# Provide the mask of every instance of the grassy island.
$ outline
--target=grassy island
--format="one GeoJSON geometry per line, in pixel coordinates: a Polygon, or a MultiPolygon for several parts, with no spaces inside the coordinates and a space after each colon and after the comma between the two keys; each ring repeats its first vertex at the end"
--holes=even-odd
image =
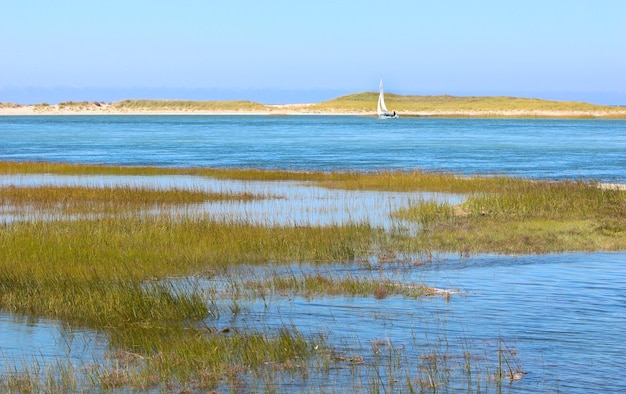
{"type": "MultiPolygon", "coordinates": [[[[271,115],[352,115],[375,116],[378,93],[372,92],[364,92],[344,96],[318,103],[269,105],[243,100],[222,101],[184,100],[125,100],[109,103],[104,102],[70,101],[53,104],[43,103],[31,105],[21,105],[10,103],[0,103],[0,114],[34,115],[39,114],[248,114],[271,115]]],[[[447,95],[431,96],[401,95],[386,93],[387,106],[394,109],[403,117],[463,117],[556,118],[626,119],[626,108],[622,106],[595,105],[589,103],[547,100],[536,98],[524,98],[500,96],[451,96],[447,95]]]]}

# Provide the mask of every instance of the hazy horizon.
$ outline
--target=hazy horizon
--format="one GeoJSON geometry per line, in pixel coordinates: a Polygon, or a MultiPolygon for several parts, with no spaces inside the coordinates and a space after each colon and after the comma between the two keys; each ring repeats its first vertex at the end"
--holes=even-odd
{"type": "Polygon", "coordinates": [[[386,91],[403,95],[510,96],[586,102],[613,105],[626,105],[626,0],[570,0],[503,2],[494,0],[430,2],[398,0],[383,7],[378,0],[270,1],[235,0],[228,2],[190,0],[183,2],[110,0],[106,2],[25,0],[0,2],[0,102],[32,103],[74,101],[116,101],[132,98],[150,99],[249,100],[268,104],[318,102],[353,93],[377,91],[379,78],[384,78],[386,91]]]}
{"type": "MultiPolygon", "coordinates": [[[[148,88],[62,88],[0,88],[0,102],[30,105],[46,103],[51,105],[70,101],[115,102],[130,99],[165,100],[188,100],[201,101],[244,100],[256,102],[268,105],[279,104],[290,104],[317,103],[333,99],[341,96],[359,93],[364,91],[332,90],[272,89],[222,89],[148,88]]],[[[415,93],[401,90],[393,91],[385,90],[389,94],[396,94],[414,96],[435,96],[439,95],[462,96],[505,96],[548,100],[582,102],[600,105],[626,106],[626,93],[596,92],[546,92],[542,93],[522,92],[423,92],[415,93]]],[[[368,91],[374,92],[375,88],[368,91]]]]}

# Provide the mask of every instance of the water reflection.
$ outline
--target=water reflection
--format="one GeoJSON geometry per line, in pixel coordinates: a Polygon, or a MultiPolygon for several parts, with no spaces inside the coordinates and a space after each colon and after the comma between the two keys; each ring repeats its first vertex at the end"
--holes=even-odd
{"type": "MultiPolygon", "coordinates": [[[[328,296],[304,296],[300,294],[267,294],[263,297],[237,300],[238,313],[234,313],[233,300],[226,296],[216,302],[222,311],[217,318],[206,320],[208,325],[238,329],[254,328],[273,330],[290,324],[310,336],[323,335],[345,355],[363,357],[364,366],[375,365],[380,349],[400,349],[406,368],[415,368],[415,362],[434,352],[452,357],[455,363],[460,363],[464,354],[470,352],[479,363],[494,365],[503,346],[512,351],[526,373],[522,379],[501,387],[503,392],[527,393],[540,391],[577,393],[626,391],[623,367],[626,363],[626,345],[623,339],[626,332],[626,253],[582,253],[517,256],[484,255],[467,258],[454,255],[439,255],[431,262],[417,265],[406,262],[382,263],[375,260],[353,265],[248,268],[250,276],[296,275],[319,273],[336,278],[349,275],[388,279],[408,284],[423,283],[431,286],[459,291],[447,300],[442,297],[424,297],[420,299],[328,296]]],[[[387,228],[390,224],[389,213],[418,199],[436,198],[458,203],[459,196],[398,193],[349,192],[322,189],[303,183],[223,181],[200,177],[152,177],[23,175],[0,177],[0,186],[69,185],[88,186],[187,187],[214,192],[247,193],[268,197],[250,202],[224,202],[200,204],[175,213],[206,215],[218,219],[243,220],[265,224],[324,224],[347,221],[364,221],[387,228]]],[[[0,314],[0,357],[5,361],[39,359],[52,363],[65,358],[79,365],[103,360],[107,345],[105,336],[88,330],[70,329],[57,322],[21,320],[9,314],[0,314]]],[[[467,391],[463,381],[451,385],[457,391],[467,391]]],[[[206,281],[206,287],[217,285],[206,281]]]]}
{"type": "MultiPolygon", "coordinates": [[[[403,357],[414,362],[431,351],[461,359],[468,352],[493,369],[497,365],[499,352],[504,348],[516,356],[510,359],[519,363],[525,373],[522,379],[505,388],[504,392],[527,393],[540,391],[589,392],[625,392],[626,380],[622,378],[622,369],[626,362],[626,345],[623,340],[626,324],[626,253],[574,253],[568,254],[533,256],[497,256],[487,255],[464,258],[444,254],[431,263],[417,266],[405,263],[322,267],[302,266],[285,268],[275,267],[257,269],[249,274],[258,277],[278,275],[326,274],[334,278],[345,276],[375,277],[408,283],[421,283],[459,291],[447,300],[442,297],[423,297],[416,300],[390,296],[381,300],[372,297],[312,296],[273,294],[239,303],[242,311],[233,319],[232,314],[225,314],[214,324],[239,328],[254,326],[277,329],[285,324],[293,325],[313,337],[321,333],[328,335],[336,346],[351,354],[363,355],[365,363],[375,363],[376,352],[372,350],[382,341],[402,350],[403,357]]],[[[463,390],[465,382],[461,381],[456,389],[463,390]]]]}
{"type": "MultiPolygon", "coordinates": [[[[7,367],[13,365],[19,366],[50,365],[58,361],[64,364],[71,363],[75,368],[80,368],[94,364],[96,360],[103,363],[108,346],[107,338],[104,334],[84,328],[76,329],[56,321],[47,319],[37,319],[4,313],[0,313],[0,337],[2,341],[0,347],[0,365],[7,367]]],[[[7,372],[4,368],[0,366],[0,372],[7,372]]]]}
{"type": "MultiPolygon", "coordinates": [[[[441,193],[414,192],[408,193],[334,190],[317,187],[307,183],[278,181],[274,182],[222,180],[204,177],[184,176],[73,176],[45,175],[20,175],[0,177],[0,186],[66,186],[107,187],[122,186],[160,188],[185,188],[217,193],[247,193],[262,197],[251,201],[216,201],[176,208],[170,211],[177,215],[202,215],[217,220],[238,221],[266,225],[326,225],[348,223],[368,223],[374,227],[410,231],[416,231],[411,224],[397,220],[391,220],[391,213],[419,200],[433,200],[459,203],[463,196],[441,193]]],[[[18,215],[5,208],[0,210],[0,221],[31,220],[33,215],[18,215]]]]}

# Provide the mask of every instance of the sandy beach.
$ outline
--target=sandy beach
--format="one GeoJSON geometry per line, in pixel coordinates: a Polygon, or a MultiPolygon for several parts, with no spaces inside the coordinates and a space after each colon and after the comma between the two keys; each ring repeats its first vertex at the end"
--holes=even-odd
{"type": "Polygon", "coordinates": [[[312,109],[315,104],[311,103],[297,104],[288,104],[266,105],[264,109],[258,110],[243,109],[239,110],[201,110],[161,109],[157,110],[145,109],[120,109],[113,105],[108,103],[88,103],[88,105],[77,106],[46,105],[26,105],[0,104],[0,116],[5,115],[11,115],[15,116],[22,115],[178,115],[182,114],[199,115],[313,115],[376,115],[375,110],[370,113],[366,112],[328,111],[323,111],[312,109]]]}
{"type": "MultiPolygon", "coordinates": [[[[376,111],[350,111],[341,109],[321,108],[315,103],[265,105],[260,108],[224,109],[207,110],[203,109],[147,109],[138,108],[132,109],[120,108],[113,103],[89,102],[72,105],[54,104],[19,105],[8,103],[0,103],[0,116],[53,115],[195,115],[266,115],[271,116],[294,115],[340,115],[363,116],[376,116],[376,111]]],[[[609,118],[626,119],[626,108],[611,111],[597,110],[584,111],[568,110],[442,110],[416,111],[399,111],[400,117],[502,117],[521,118],[525,117],[546,118],[609,118]]]]}

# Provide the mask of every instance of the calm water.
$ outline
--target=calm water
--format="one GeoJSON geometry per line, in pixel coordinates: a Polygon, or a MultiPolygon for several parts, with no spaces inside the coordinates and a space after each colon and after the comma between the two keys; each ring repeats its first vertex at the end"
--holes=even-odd
{"type": "MultiPolygon", "coordinates": [[[[240,316],[210,324],[273,327],[291,323],[308,334],[325,333],[348,354],[363,354],[365,366],[372,362],[372,346],[384,342],[402,350],[407,364],[436,347],[439,353],[458,355],[468,350],[490,361],[501,341],[516,352],[525,377],[502,388],[506,392],[626,392],[626,327],[626,252],[557,254],[544,256],[444,256],[427,265],[383,265],[377,270],[343,266],[327,268],[335,274],[362,275],[378,272],[382,276],[409,283],[418,282],[456,291],[448,302],[439,296],[419,300],[330,297],[308,299],[279,296],[245,303],[240,316]]],[[[597,180],[604,182],[626,183],[626,121],[556,120],[407,119],[384,123],[373,118],[310,116],[275,117],[251,116],[43,116],[39,117],[0,117],[0,160],[39,160],[132,165],[241,167],[332,170],[423,169],[451,171],[464,174],[503,174],[528,178],[597,180]]],[[[313,218],[323,223],[350,219],[367,220],[384,226],[386,213],[417,198],[443,198],[439,196],[331,192],[299,184],[223,183],[198,178],[136,177],[63,177],[43,176],[0,177],[0,185],[60,183],[97,184],[122,183],[152,184],[159,188],[183,185],[221,190],[246,190],[264,194],[276,193],[284,197],[273,203],[264,202],[242,208],[207,206],[200,208],[206,214],[241,216],[246,219],[296,224],[313,218]],[[329,204],[338,208],[329,212],[329,204]]],[[[0,315],[0,361],[40,357],[46,360],[67,359],[84,364],[106,351],[106,339],[94,333],[74,331],[50,321],[28,321],[11,315],[0,315]]],[[[341,392],[341,376],[333,388],[341,392]]]]}
{"type": "Polygon", "coordinates": [[[243,116],[32,116],[28,117],[0,117],[0,159],[70,161],[134,165],[236,167],[320,170],[351,169],[359,170],[394,169],[416,169],[443,170],[466,174],[504,174],[523,177],[563,179],[591,179],[602,181],[626,183],[626,120],[517,120],[495,119],[402,119],[386,122],[367,117],[333,116],[293,116],[287,117],[243,116]]]}
{"type": "MultiPolygon", "coordinates": [[[[374,364],[375,353],[373,347],[380,342],[392,347],[406,358],[407,365],[430,353],[449,356],[458,363],[465,351],[474,355],[473,364],[496,366],[498,346],[517,352],[509,361],[513,364],[517,362],[525,374],[522,380],[504,384],[503,392],[525,393],[548,392],[578,393],[601,392],[626,393],[626,378],[623,373],[626,362],[626,255],[622,253],[572,253],[546,256],[498,256],[486,255],[463,258],[456,256],[439,256],[430,264],[417,268],[409,264],[362,267],[292,267],[285,273],[278,267],[268,269],[264,275],[329,273],[354,277],[381,278],[407,283],[423,283],[454,292],[448,302],[442,297],[427,297],[415,300],[392,297],[383,300],[339,297],[307,298],[285,295],[243,304],[244,311],[234,322],[229,316],[220,322],[223,326],[246,326],[251,320],[263,327],[281,327],[285,324],[292,324],[308,333],[328,333],[331,337],[344,339],[346,355],[363,354],[365,364],[374,364]]],[[[462,380],[452,387],[463,393],[466,382],[462,380]]],[[[263,272],[254,271],[254,277],[263,277],[263,272]]],[[[381,346],[383,355],[389,350],[381,346]]]]}

